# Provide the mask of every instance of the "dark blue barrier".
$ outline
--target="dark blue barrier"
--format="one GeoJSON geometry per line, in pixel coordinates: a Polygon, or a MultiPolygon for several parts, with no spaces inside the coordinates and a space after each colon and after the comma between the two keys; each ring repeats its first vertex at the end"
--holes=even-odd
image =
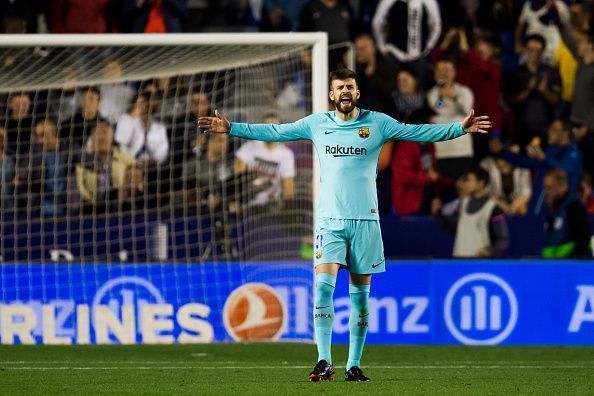
{"type": "MultiPolygon", "coordinates": [[[[222,263],[196,264],[8,264],[0,266],[0,343],[184,343],[241,340],[312,340],[312,289],[313,271],[311,263],[269,263],[256,264],[222,263]]],[[[423,344],[526,345],[594,345],[594,264],[590,262],[566,261],[457,261],[388,262],[386,273],[374,275],[371,290],[368,343],[423,344]]],[[[340,271],[335,297],[334,343],[348,343],[349,305],[347,272],[340,271]]]]}

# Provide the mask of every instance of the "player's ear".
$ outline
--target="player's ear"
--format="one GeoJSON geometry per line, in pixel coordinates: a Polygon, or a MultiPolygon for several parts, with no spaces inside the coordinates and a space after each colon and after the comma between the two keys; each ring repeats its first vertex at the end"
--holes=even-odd
{"type": "Polygon", "coordinates": [[[329,91],[329,97],[331,101],[334,101],[334,93],[331,89],[331,91],[329,91]]]}
{"type": "Polygon", "coordinates": [[[360,97],[360,92],[357,88],[356,94],[357,96],[357,101],[360,97]]]}

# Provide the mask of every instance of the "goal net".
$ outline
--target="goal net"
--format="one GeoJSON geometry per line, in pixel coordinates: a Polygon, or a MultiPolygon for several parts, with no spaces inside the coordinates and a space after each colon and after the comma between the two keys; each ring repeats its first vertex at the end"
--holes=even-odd
{"type": "Polygon", "coordinates": [[[213,115],[216,108],[232,122],[290,123],[314,111],[326,111],[326,38],[324,34],[291,34],[269,34],[4,36],[0,46],[0,136],[1,193],[0,340],[4,342],[90,343],[119,342],[199,342],[212,340],[310,339],[312,331],[308,314],[312,274],[298,261],[309,260],[313,242],[313,173],[317,165],[310,142],[271,144],[203,133],[195,122],[199,116],[213,115]],[[245,283],[254,284],[232,299],[229,294],[245,283]],[[50,335],[44,334],[48,320],[54,325],[50,335]],[[212,329],[200,328],[200,318],[212,329]]]}

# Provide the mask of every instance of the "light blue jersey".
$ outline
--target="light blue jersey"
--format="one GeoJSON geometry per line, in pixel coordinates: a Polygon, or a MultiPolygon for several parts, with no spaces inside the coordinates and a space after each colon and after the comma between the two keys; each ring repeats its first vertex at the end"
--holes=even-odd
{"type": "Polygon", "coordinates": [[[230,132],[231,136],[264,141],[276,141],[311,140],[317,149],[320,162],[320,190],[316,217],[321,218],[371,220],[379,220],[376,186],[377,165],[379,154],[384,143],[390,139],[423,142],[434,142],[453,139],[465,135],[461,123],[432,125],[426,124],[404,124],[382,113],[359,109],[357,116],[348,121],[341,120],[334,111],[313,114],[293,123],[280,125],[232,123],[230,132]]]}

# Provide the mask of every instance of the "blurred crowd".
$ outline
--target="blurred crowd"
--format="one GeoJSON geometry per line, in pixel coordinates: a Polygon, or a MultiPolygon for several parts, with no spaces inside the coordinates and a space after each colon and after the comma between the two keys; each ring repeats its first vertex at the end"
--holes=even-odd
{"type": "MultiPolygon", "coordinates": [[[[589,254],[591,233],[586,214],[594,214],[592,179],[594,175],[594,7],[591,0],[375,0],[367,1],[321,0],[204,1],[196,0],[56,0],[46,2],[7,0],[0,2],[0,29],[8,33],[40,32],[63,33],[245,31],[328,31],[330,69],[350,65],[343,43],[352,43],[361,97],[359,107],[388,113],[404,123],[447,123],[461,120],[470,110],[491,116],[493,127],[487,136],[465,136],[454,141],[435,143],[387,142],[378,162],[378,194],[382,216],[431,215],[456,235],[454,256],[494,257],[505,255],[508,233],[504,223],[507,216],[543,216],[546,220],[546,246],[542,254],[548,257],[583,256],[589,254]]],[[[13,196],[15,200],[2,205],[29,207],[34,191],[44,214],[63,214],[62,195],[86,212],[158,205],[179,200],[210,211],[227,201],[226,211],[273,202],[281,208],[294,197],[295,159],[291,146],[250,142],[232,154],[227,136],[205,136],[194,130],[197,116],[211,114],[211,97],[204,91],[188,92],[183,102],[168,93],[172,80],[158,79],[130,85],[116,84],[73,90],[53,97],[51,92],[5,94],[5,112],[1,123],[2,199],[13,196]],[[246,203],[220,197],[245,195],[237,191],[247,184],[255,192],[246,203]],[[31,102],[45,102],[44,117],[33,117],[31,102]],[[195,172],[206,165],[210,173],[195,172]]],[[[270,112],[262,122],[283,122],[276,113],[270,112]]],[[[105,68],[121,67],[115,59],[105,61],[105,68]]]]}

